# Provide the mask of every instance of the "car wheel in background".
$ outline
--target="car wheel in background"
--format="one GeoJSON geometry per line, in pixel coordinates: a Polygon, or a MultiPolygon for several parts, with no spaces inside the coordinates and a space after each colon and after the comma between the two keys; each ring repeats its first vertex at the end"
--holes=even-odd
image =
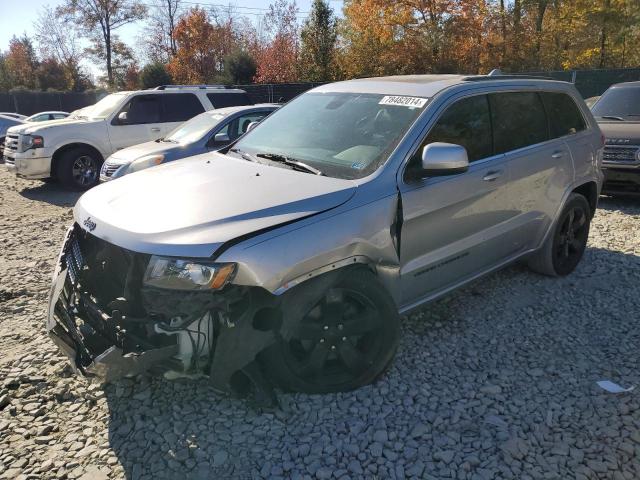
{"type": "Polygon", "coordinates": [[[575,269],[583,256],[587,243],[591,218],[591,211],[588,201],[584,196],[575,193],[570,195],[551,233],[542,247],[528,262],[530,268],[539,273],[551,276],[562,276],[567,275],[575,269]]]}
{"type": "Polygon", "coordinates": [[[93,151],[87,148],[80,147],[69,150],[63,153],[57,166],[56,176],[64,186],[70,189],[79,191],[86,190],[96,185],[99,180],[99,175],[103,160],[93,151]]]}
{"type": "Polygon", "coordinates": [[[345,272],[295,325],[286,339],[280,335],[276,343],[264,355],[268,373],[278,385],[286,390],[313,393],[348,391],[370,383],[386,369],[396,352],[400,336],[399,317],[393,300],[385,288],[371,272],[363,269],[345,272]]]}

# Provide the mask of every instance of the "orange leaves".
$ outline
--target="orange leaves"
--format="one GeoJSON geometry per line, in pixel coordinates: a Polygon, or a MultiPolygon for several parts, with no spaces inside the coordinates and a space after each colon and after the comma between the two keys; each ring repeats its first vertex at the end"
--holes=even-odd
{"type": "Polygon", "coordinates": [[[215,77],[221,73],[224,56],[229,53],[233,47],[232,41],[235,36],[229,24],[212,25],[205,10],[195,7],[179,20],[174,31],[174,36],[177,46],[177,51],[168,64],[166,68],[175,82],[189,84],[202,84],[213,81],[215,77]]]}

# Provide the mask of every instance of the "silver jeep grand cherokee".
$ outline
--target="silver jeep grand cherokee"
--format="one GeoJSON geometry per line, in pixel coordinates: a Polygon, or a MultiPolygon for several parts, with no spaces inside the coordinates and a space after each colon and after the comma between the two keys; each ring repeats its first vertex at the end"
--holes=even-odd
{"type": "Polygon", "coordinates": [[[75,223],[65,239],[51,290],[48,325],[51,336],[83,374],[111,379],[151,367],[207,373],[218,390],[269,392],[273,383],[285,389],[309,392],[344,391],[371,382],[390,364],[399,343],[399,316],[473,280],[522,258],[535,270],[546,275],[567,275],[575,269],[583,254],[602,181],[601,162],[603,139],[596,123],[572,84],[526,77],[430,75],[353,80],[316,87],[283,107],[236,143],[218,153],[208,153],[126,176],[85,193],[74,208],[75,223]]]}

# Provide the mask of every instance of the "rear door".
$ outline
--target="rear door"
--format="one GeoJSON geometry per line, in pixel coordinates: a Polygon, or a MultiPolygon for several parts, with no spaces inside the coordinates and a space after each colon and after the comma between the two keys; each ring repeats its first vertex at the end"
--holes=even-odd
{"type": "Polygon", "coordinates": [[[542,233],[546,231],[560,204],[567,187],[571,182],[573,171],[570,151],[564,139],[550,134],[550,121],[542,94],[534,91],[508,92],[490,94],[490,100],[494,130],[494,143],[497,152],[504,153],[508,161],[511,174],[509,193],[513,208],[517,213],[513,230],[513,240],[520,250],[531,249],[539,244],[542,233]]]}
{"type": "Polygon", "coordinates": [[[135,95],[127,102],[113,119],[109,127],[109,134],[113,148],[117,150],[162,137],[161,126],[161,116],[162,108],[160,95],[154,94],[148,95],[135,95]],[[126,113],[126,120],[120,118],[123,113],[126,113]]]}
{"type": "Polygon", "coordinates": [[[162,95],[162,124],[159,126],[161,133],[157,138],[164,137],[176,128],[186,121],[205,111],[204,106],[194,93],[166,93],[162,95]]]}
{"type": "Polygon", "coordinates": [[[400,251],[403,304],[407,306],[454,286],[461,281],[484,271],[499,263],[513,253],[514,247],[509,242],[508,224],[515,214],[510,208],[507,185],[509,178],[508,166],[503,155],[493,155],[491,116],[486,93],[459,99],[448,106],[430,130],[409,162],[400,186],[402,199],[403,222],[401,229],[400,251]],[[465,146],[471,166],[466,173],[442,177],[420,178],[422,148],[432,142],[446,142],[465,146]]]}
{"type": "Polygon", "coordinates": [[[601,141],[600,136],[587,128],[587,122],[572,96],[563,92],[542,92],[541,94],[549,119],[551,139],[563,139],[569,148],[576,177],[581,177],[590,173],[595,163],[595,154],[601,141]]]}

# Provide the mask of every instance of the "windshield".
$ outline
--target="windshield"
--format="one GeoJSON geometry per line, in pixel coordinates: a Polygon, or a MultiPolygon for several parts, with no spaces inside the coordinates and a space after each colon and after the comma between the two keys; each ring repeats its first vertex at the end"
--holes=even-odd
{"type": "Polygon", "coordinates": [[[118,108],[125,97],[123,94],[110,94],[102,99],[92,106],[88,107],[79,112],[79,116],[82,116],[90,118],[106,118],[118,108]]]}
{"type": "Polygon", "coordinates": [[[280,154],[292,160],[305,162],[327,175],[342,178],[361,178],[371,173],[384,163],[404,134],[422,111],[428,100],[423,98],[354,93],[306,93],[267,117],[258,128],[248,133],[233,148],[251,154],[280,154]]]}
{"type": "Polygon", "coordinates": [[[640,87],[624,87],[620,88],[611,88],[604,93],[592,108],[592,112],[594,116],[599,117],[611,116],[624,118],[625,117],[634,117],[634,119],[640,120],[640,87]]]}
{"type": "Polygon", "coordinates": [[[179,126],[170,133],[165,139],[169,141],[184,144],[191,143],[199,140],[224,119],[226,115],[219,113],[212,114],[210,113],[205,113],[197,116],[179,126]]]}

